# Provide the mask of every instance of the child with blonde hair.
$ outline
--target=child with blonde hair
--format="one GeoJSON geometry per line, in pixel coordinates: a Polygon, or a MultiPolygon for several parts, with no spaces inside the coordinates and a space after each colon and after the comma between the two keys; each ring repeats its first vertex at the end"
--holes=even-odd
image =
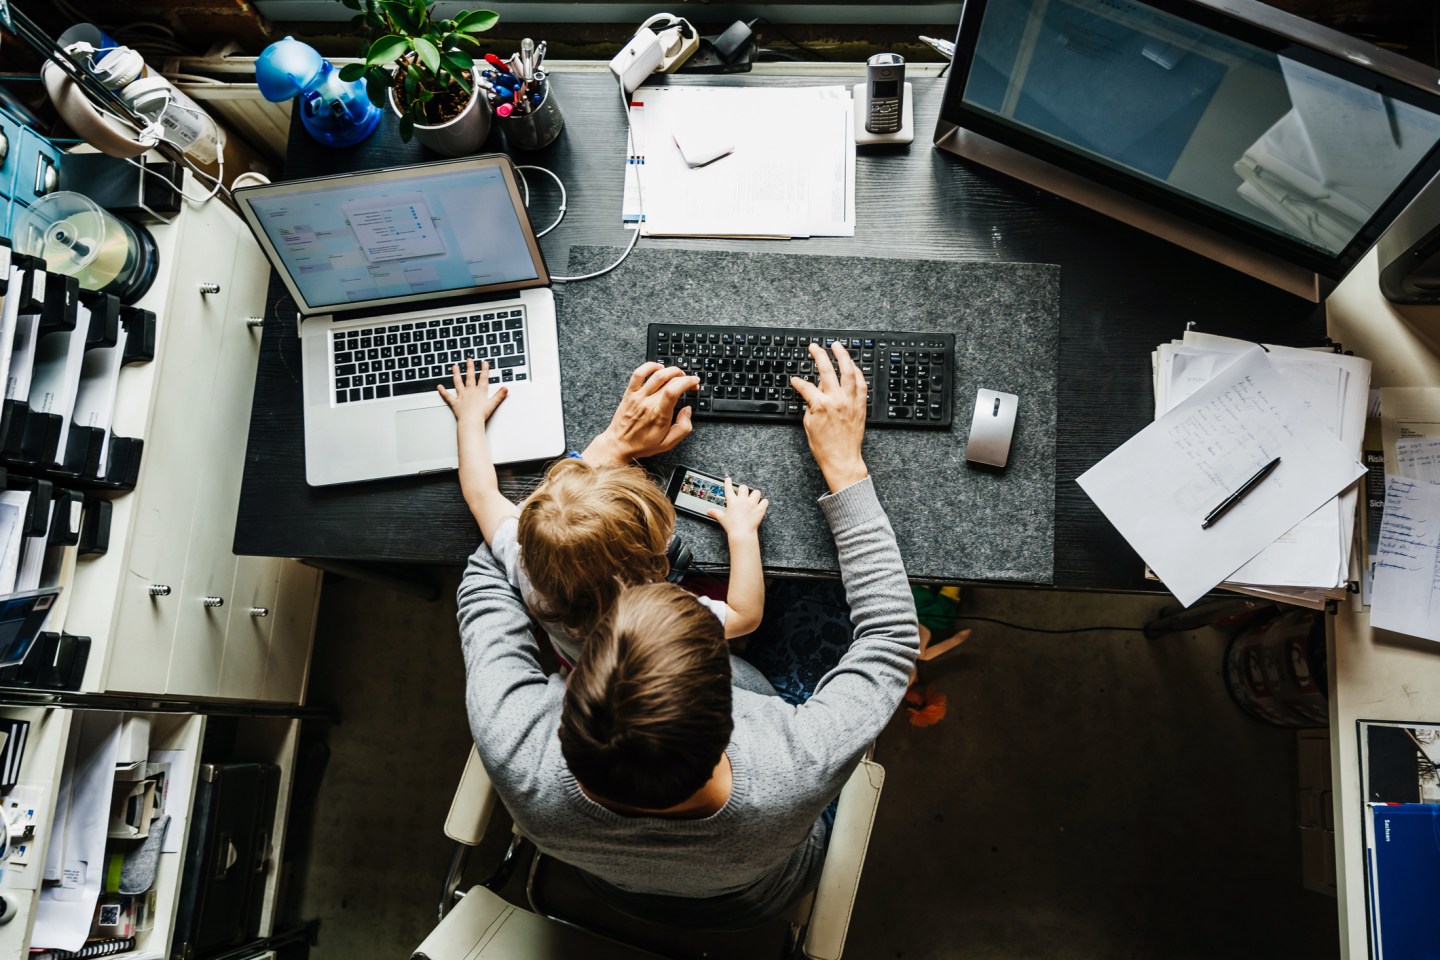
{"type": "MultiPolygon", "coordinates": [[[[591,462],[574,456],[556,461],[535,491],[518,506],[501,493],[485,436],[485,423],[509,392],[502,384],[493,395],[488,392],[488,363],[482,363],[477,377],[473,361],[467,361],[463,375],[458,365],[453,368],[454,390],[438,389],[457,417],[460,489],[486,541],[531,614],[569,663],[577,663],[583,644],[626,587],[666,581],[669,568],[667,549],[676,525],[674,507],[643,469],[632,463],[591,462]]],[[[764,601],[764,585],[758,531],[769,502],[744,485],[734,488],[726,478],[726,507],[709,513],[726,530],[731,562],[727,601],[696,598],[721,621],[726,639],[748,635],[760,625],[764,601]]],[[[626,395],[652,387],[663,370],[637,370],[626,395]]]]}

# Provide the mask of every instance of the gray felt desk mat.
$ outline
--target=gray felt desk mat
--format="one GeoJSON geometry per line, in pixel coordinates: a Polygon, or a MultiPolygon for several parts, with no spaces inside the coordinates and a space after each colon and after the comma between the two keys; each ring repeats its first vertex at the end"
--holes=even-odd
{"type": "MultiPolygon", "coordinates": [[[[864,455],[895,531],[910,577],[1053,583],[1056,392],[1060,268],[1049,264],[888,260],[779,253],[641,249],[616,270],[598,279],[556,287],[567,438],[580,447],[607,425],[631,371],[643,361],[648,323],[658,321],[956,333],[953,426],[946,430],[867,428],[864,455]],[[963,456],[976,392],[982,386],[1019,395],[1019,414],[1009,464],[1002,473],[969,468],[963,456]]],[[[772,503],[760,532],[766,569],[837,572],[834,543],[815,500],[826,491],[800,425],[701,422],[677,450],[647,462],[662,482],[681,462],[715,474],[724,471],[761,489],[772,503]]],[[[726,544],[719,527],[681,514],[678,531],[701,564],[728,565],[726,544]]],[[[577,275],[602,268],[620,255],[617,247],[573,246],[567,272],[577,275]]]]}

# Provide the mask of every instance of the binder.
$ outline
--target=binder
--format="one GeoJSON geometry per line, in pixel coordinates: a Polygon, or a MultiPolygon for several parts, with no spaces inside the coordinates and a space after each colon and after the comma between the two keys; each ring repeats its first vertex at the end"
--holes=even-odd
{"type": "Polygon", "coordinates": [[[9,667],[23,664],[36,644],[42,627],[60,592],[59,588],[49,588],[14,595],[0,599],[0,622],[5,628],[5,639],[0,645],[0,666],[9,667]]]}
{"type": "Polygon", "coordinates": [[[154,360],[156,351],[156,315],[151,311],[136,307],[122,305],[120,309],[120,321],[124,331],[124,350],[122,365],[150,362],[154,360]]]}
{"type": "Polygon", "coordinates": [[[104,555],[108,551],[113,507],[109,500],[92,496],[85,499],[80,532],[77,542],[79,556],[83,557],[104,555]]]}
{"type": "Polygon", "coordinates": [[[99,347],[112,347],[117,344],[120,330],[120,301],[112,295],[85,291],[80,293],[81,302],[87,307],[90,313],[90,320],[86,335],[86,351],[99,347]]]}
{"type": "Polygon", "coordinates": [[[172,944],[172,960],[187,960],[244,942],[258,931],[258,901],[264,893],[264,875],[268,867],[269,831],[274,819],[280,769],[274,764],[237,763],[233,764],[202,764],[196,790],[172,944]]]}
{"type": "Polygon", "coordinates": [[[18,782],[29,730],[29,722],[24,720],[0,718],[0,733],[5,735],[4,745],[0,749],[0,790],[12,789],[18,782]]]}
{"type": "Polygon", "coordinates": [[[54,506],[46,542],[50,546],[73,546],[80,542],[82,532],[85,497],[81,491],[58,487],[54,489],[53,500],[54,506]]]}
{"type": "Polygon", "coordinates": [[[54,486],[52,482],[44,479],[21,476],[12,474],[7,476],[4,489],[29,492],[30,496],[25,513],[22,529],[24,536],[45,536],[48,531],[51,508],[54,497],[54,486]]]}
{"type": "Polygon", "coordinates": [[[1370,955],[1375,960],[1427,957],[1435,954],[1434,904],[1440,901],[1440,827],[1440,805],[1413,803],[1370,803],[1366,811],[1366,860],[1369,901],[1370,955]]]}

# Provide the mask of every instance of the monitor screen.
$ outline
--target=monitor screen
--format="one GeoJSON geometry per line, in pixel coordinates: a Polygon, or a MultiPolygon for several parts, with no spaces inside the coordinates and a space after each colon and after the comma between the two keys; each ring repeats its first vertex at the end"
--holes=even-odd
{"type": "Polygon", "coordinates": [[[1212,228],[1228,229],[1267,250],[1317,269],[1362,252],[1375,240],[1377,216],[1408,186],[1418,191],[1417,168],[1434,161],[1440,141],[1440,98],[1216,13],[1205,4],[1163,0],[985,0],[967,3],[955,60],[959,74],[947,91],[946,117],[971,130],[990,123],[984,134],[1068,168],[1098,166],[1109,184],[1178,210],[1212,228]]]}
{"type": "Polygon", "coordinates": [[[476,168],[426,173],[422,168],[413,175],[344,177],[245,198],[281,264],[310,308],[449,294],[537,279],[539,273],[530,246],[528,225],[522,226],[503,171],[496,164],[476,168]]]}

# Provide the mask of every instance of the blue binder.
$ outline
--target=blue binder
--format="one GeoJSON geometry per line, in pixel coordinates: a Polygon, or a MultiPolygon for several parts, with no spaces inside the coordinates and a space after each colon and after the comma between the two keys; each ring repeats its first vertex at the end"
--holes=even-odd
{"type": "Polygon", "coordinates": [[[1369,882],[1371,955],[1374,960],[1440,960],[1440,928],[1436,922],[1436,911],[1440,901],[1440,804],[1368,804],[1367,818],[1367,869],[1369,882]]]}

